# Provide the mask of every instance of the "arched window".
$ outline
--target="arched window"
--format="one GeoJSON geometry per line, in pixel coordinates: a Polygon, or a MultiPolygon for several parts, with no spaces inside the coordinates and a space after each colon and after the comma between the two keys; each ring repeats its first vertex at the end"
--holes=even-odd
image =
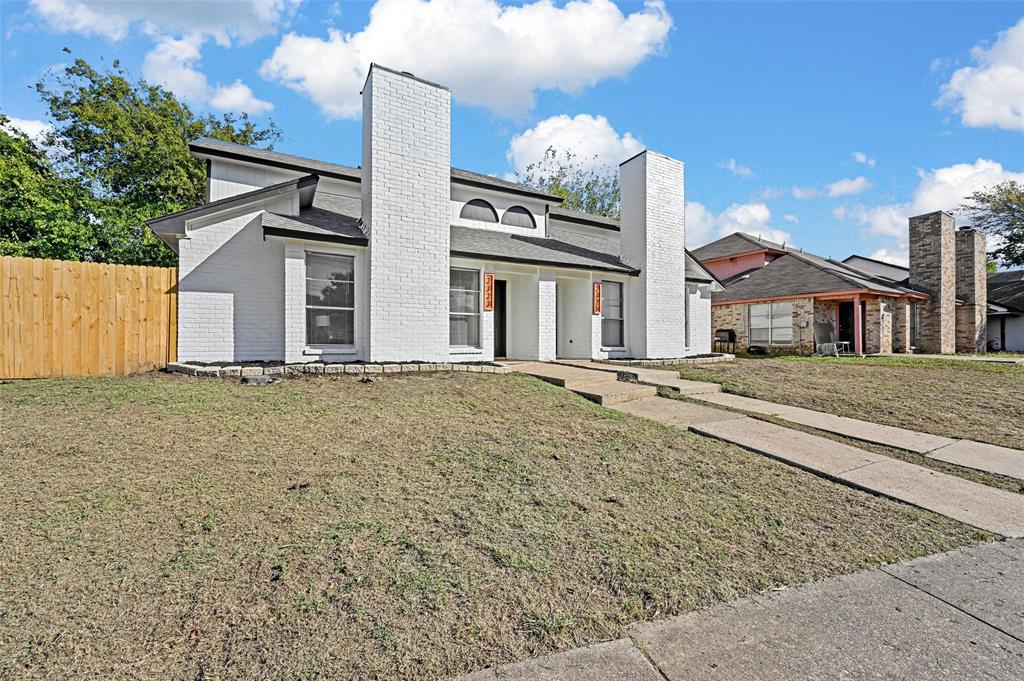
{"type": "Polygon", "coordinates": [[[505,211],[501,219],[501,224],[505,225],[532,229],[536,227],[534,219],[531,212],[524,207],[516,205],[509,208],[505,211]]]}
{"type": "Polygon", "coordinates": [[[472,199],[465,204],[461,210],[460,214],[460,218],[487,222],[498,223],[498,218],[497,213],[491,204],[484,200],[480,199],[472,199]]]}

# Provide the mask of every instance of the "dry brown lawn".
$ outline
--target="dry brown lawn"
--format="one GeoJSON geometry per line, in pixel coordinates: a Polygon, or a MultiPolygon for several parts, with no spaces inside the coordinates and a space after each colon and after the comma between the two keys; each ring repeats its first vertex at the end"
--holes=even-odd
{"type": "Polygon", "coordinates": [[[908,358],[833,358],[776,357],[759,359],[739,359],[731,363],[676,367],[683,378],[721,383],[728,392],[950,437],[963,438],[1024,449],[1024,365],[986,363],[973,361],[908,358]]]}
{"type": "Polygon", "coordinates": [[[292,379],[266,387],[157,374],[132,378],[32,381],[0,384],[0,467],[3,484],[0,507],[0,674],[4,678],[434,678],[621,635],[627,623],[679,613],[743,595],[985,540],[988,535],[936,515],[840,486],[733,447],[600,408],[562,390],[525,377],[468,374],[402,375],[361,383],[354,377],[292,379]]]}

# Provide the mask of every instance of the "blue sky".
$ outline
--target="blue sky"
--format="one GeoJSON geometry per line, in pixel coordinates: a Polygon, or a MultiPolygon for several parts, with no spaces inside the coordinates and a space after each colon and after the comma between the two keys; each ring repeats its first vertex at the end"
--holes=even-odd
{"type": "Polygon", "coordinates": [[[118,59],[134,73],[168,86],[199,111],[246,110],[274,120],[285,132],[277,150],[355,165],[359,163],[358,89],[370,59],[447,84],[453,88],[453,164],[481,172],[506,176],[553,144],[612,165],[645,146],[685,160],[690,246],[738,229],[783,239],[820,254],[842,257],[854,252],[899,260],[905,257],[906,216],[956,206],[965,193],[1008,178],[1024,181],[1024,27],[1020,3],[833,3],[676,3],[587,0],[574,3],[382,0],[376,3],[281,0],[153,3],[94,0],[3,1],[0,110],[29,131],[46,124],[45,112],[31,86],[47,69],[69,60],[63,46],[92,63],[118,59]]]}

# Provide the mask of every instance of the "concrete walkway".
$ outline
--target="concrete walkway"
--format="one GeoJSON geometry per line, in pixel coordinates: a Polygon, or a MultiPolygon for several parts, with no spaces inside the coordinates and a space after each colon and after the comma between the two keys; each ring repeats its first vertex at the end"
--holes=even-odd
{"type": "Polygon", "coordinates": [[[677,372],[634,366],[612,365],[586,360],[560,360],[557,364],[596,371],[607,372],[611,371],[632,376],[638,382],[645,385],[668,388],[678,393],[688,395],[694,395],[721,392],[721,386],[715,383],[686,380],[679,377],[677,372]]]}
{"type": "Polygon", "coordinates": [[[954,464],[1011,477],[1024,481],[1024,451],[967,440],[944,437],[793,406],[784,405],[727,393],[703,393],[691,395],[694,399],[756,414],[771,416],[787,421],[871,443],[902,449],[954,464]]]}
{"type": "Polygon", "coordinates": [[[460,678],[464,681],[534,680],[539,681],[685,681],[709,679],[757,679],[766,681],[796,679],[1024,679],[1024,541],[1013,540],[978,546],[743,599],[663,621],[633,625],[626,638],[483,671],[460,678]]]}
{"type": "Polygon", "coordinates": [[[615,371],[597,371],[569,365],[535,362],[537,363],[519,363],[512,365],[514,371],[526,374],[568,389],[592,401],[605,406],[612,406],[643,398],[656,396],[657,391],[655,387],[620,381],[615,371]]]}

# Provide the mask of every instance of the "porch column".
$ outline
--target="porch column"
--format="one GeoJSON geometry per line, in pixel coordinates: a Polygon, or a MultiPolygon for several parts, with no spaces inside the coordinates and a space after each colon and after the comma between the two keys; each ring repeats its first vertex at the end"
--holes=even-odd
{"type": "Polygon", "coordinates": [[[556,319],[557,315],[556,280],[554,272],[542,271],[538,279],[538,361],[552,361],[556,359],[557,347],[556,319]]]}
{"type": "Polygon", "coordinates": [[[910,353],[911,349],[910,326],[910,307],[909,300],[905,298],[899,298],[894,303],[893,330],[893,352],[898,353],[910,353]]]}
{"type": "Polygon", "coordinates": [[[864,350],[863,345],[863,317],[861,309],[861,301],[860,294],[856,294],[853,299],[854,307],[854,350],[856,354],[863,354],[864,350]]]}

